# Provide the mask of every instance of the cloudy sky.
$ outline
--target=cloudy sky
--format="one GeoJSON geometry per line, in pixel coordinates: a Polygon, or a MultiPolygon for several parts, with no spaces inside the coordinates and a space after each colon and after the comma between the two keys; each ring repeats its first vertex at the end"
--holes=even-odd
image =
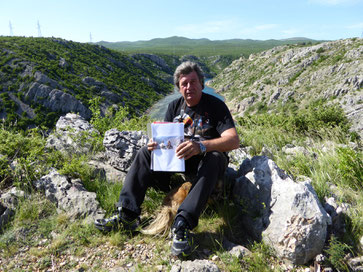
{"type": "Polygon", "coordinates": [[[5,36],[11,35],[18,36],[38,36],[39,30],[43,37],[58,37],[79,42],[116,41],[133,41],[174,36],[181,36],[189,38],[207,38],[213,40],[234,39],[232,38],[265,40],[268,39],[282,39],[294,37],[304,37],[315,39],[334,40],[355,37],[363,37],[363,0],[230,0],[192,0],[175,1],[159,0],[29,0],[0,0],[0,35],[5,36]]]}

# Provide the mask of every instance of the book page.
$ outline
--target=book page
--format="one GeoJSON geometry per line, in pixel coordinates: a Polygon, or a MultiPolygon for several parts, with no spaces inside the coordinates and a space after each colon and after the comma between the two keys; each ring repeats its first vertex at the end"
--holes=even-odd
{"type": "Polygon", "coordinates": [[[152,136],[153,141],[157,143],[157,147],[152,152],[151,169],[155,171],[181,172],[185,172],[185,163],[184,159],[177,158],[175,150],[178,145],[184,140],[184,125],[185,124],[181,123],[156,122],[151,124],[151,128],[152,136]]]}

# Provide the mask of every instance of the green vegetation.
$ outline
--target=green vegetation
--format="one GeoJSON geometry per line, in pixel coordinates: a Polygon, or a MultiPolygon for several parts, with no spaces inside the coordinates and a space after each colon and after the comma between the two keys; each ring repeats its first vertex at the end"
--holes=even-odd
{"type": "Polygon", "coordinates": [[[133,58],[119,52],[113,51],[101,46],[96,45],[84,44],[53,38],[0,37],[0,91],[1,111],[6,117],[6,125],[11,125],[21,129],[26,129],[33,126],[42,126],[46,128],[53,128],[55,121],[65,112],[53,112],[45,106],[46,96],[42,100],[39,96],[37,101],[30,101],[26,94],[31,85],[36,81],[36,72],[40,73],[45,76],[38,82],[55,88],[71,95],[88,107],[89,101],[98,97],[103,104],[109,105],[113,103],[128,107],[131,114],[143,114],[153,103],[171,90],[171,85],[162,79],[161,72],[151,65],[145,69],[135,64],[133,58]],[[107,101],[108,98],[104,95],[105,90],[121,97],[118,102],[107,101]],[[19,108],[20,103],[10,96],[15,96],[30,107],[26,112],[19,108]],[[85,78],[92,78],[88,83],[85,78]]]}
{"type": "Polygon", "coordinates": [[[108,42],[102,42],[96,43],[112,49],[129,53],[140,53],[165,54],[177,56],[192,55],[206,57],[219,55],[222,56],[230,56],[234,58],[242,56],[248,57],[251,54],[260,52],[274,47],[280,45],[291,44],[310,45],[318,41],[301,38],[286,40],[268,40],[264,41],[258,40],[242,39],[220,40],[213,41],[206,39],[189,39],[187,38],[174,36],[174,37],[154,39],[147,41],[125,42],[116,42],[112,43],[108,42]]]}

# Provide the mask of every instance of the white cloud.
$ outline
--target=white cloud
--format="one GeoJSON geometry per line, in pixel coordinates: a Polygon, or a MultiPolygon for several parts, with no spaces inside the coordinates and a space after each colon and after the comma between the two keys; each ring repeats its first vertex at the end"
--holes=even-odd
{"type": "Polygon", "coordinates": [[[361,3],[363,2],[363,0],[308,0],[309,3],[324,5],[332,6],[341,5],[352,5],[356,4],[361,3]]]}

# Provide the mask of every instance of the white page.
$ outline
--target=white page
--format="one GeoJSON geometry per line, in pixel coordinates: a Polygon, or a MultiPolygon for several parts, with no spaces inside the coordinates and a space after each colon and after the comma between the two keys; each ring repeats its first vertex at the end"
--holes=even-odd
{"type": "Polygon", "coordinates": [[[185,163],[184,159],[177,158],[175,150],[178,145],[184,140],[184,123],[179,123],[156,122],[151,124],[151,128],[152,136],[153,141],[158,143],[157,149],[152,150],[152,158],[151,169],[155,171],[182,172],[186,171],[185,170],[185,163]]]}

